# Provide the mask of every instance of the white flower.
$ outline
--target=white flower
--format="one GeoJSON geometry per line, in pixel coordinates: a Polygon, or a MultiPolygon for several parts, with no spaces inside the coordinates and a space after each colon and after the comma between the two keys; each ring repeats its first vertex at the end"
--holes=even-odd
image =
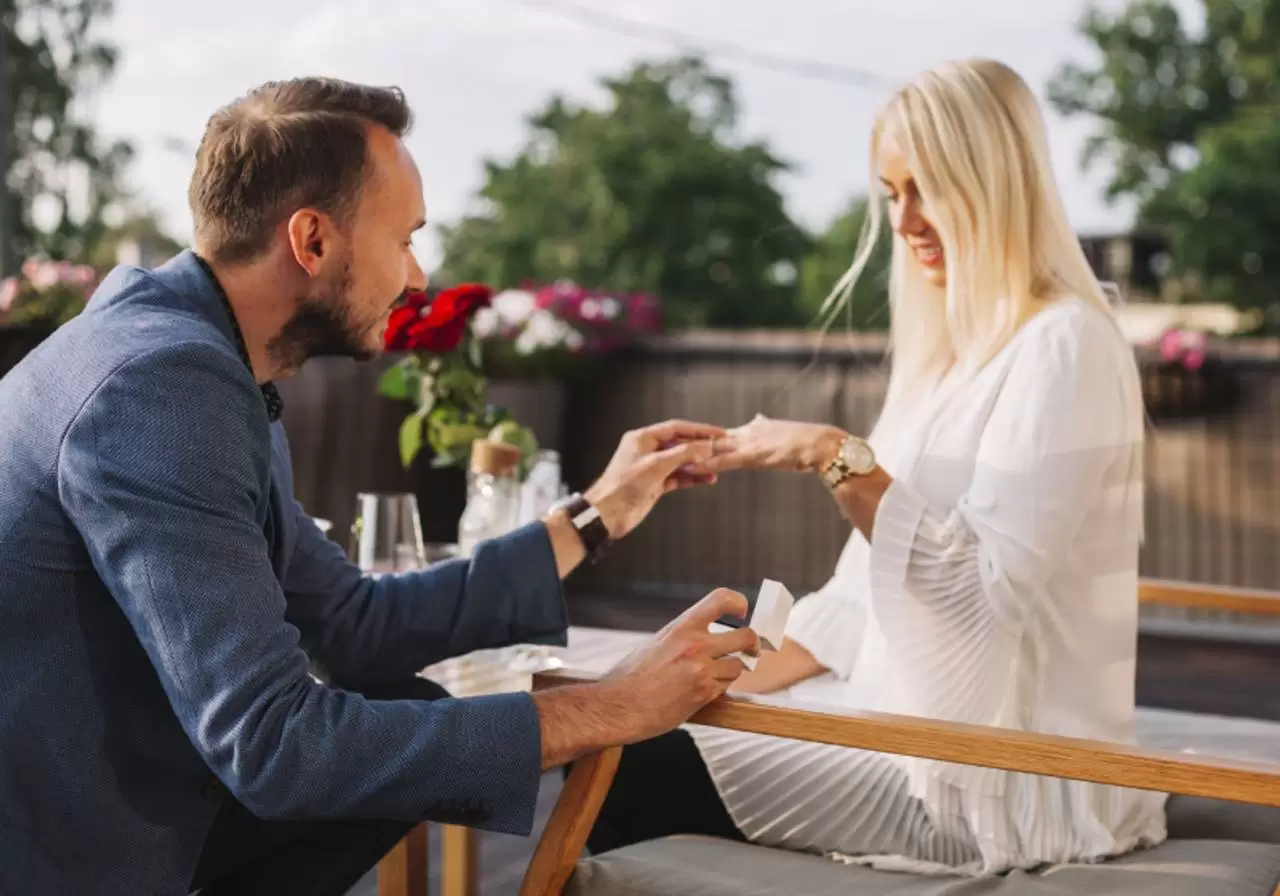
{"type": "Polygon", "coordinates": [[[28,270],[24,264],[24,270],[32,284],[38,290],[47,289],[58,284],[62,278],[60,270],[56,262],[36,261],[28,270]]]}
{"type": "Polygon", "coordinates": [[[563,347],[573,348],[581,345],[582,337],[577,331],[546,309],[539,309],[530,316],[525,326],[515,340],[515,350],[522,355],[529,355],[541,350],[563,347]]]}
{"type": "Polygon", "coordinates": [[[600,314],[600,304],[594,299],[589,298],[583,300],[581,304],[580,311],[582,318],[589,320],[593,319],[600,314]]]}
{"type": "Polygon", "coordinates": [[[534,293],[524,290],[506,290],[497,294],[492,298],[491,307],[497,316],[498,322],[510,327],[517,327],[523,325],[537,309],[537,301],[534,293]]]}
{"type": "Polygon", "coordinates": [[[600,311],[602,316],[608,320],[616,320],[621,312],[621,304],[617,299],[610,297],[606,297],[600,301],[600,311]]]}
{"type": "Polygon", "coordinates": [[[499,312],[491,307],[483,307],[478,309],[472,319],[471,328],[475,337],[482,340],[491,338],[497,333],[501,322],[499,312]]]}

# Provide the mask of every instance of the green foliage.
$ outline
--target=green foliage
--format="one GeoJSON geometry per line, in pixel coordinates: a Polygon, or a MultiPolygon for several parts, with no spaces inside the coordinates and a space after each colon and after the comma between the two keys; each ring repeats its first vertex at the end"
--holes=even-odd
{"type": "MultiPolygon", "coordinates": [[[[816,317],[835,286],[851,267],[867,217],[867,200],[859,196],[818,238],[801,266],[801,302],[806,314],[811,318],[816,317]]],[[[893,234],[884,222],[871,259],[859,278],[848,304],[835,323],[846,322],[856,330],[876,330],[887,329],[889,322],[887,286],[893,234]]]]}
{"type": "Polygon", "coordinates": [[[1280,284],[1280,246],[1274,240],[1280,184],[1280,131],[1276,123],[1280,110],[1280,0],[1201,0],[1205,22],[1202,32],[1191,30],[1168,0],[1134,0],[1111,13],[1095,7],[1086,14],[1080,29],[1102,55],[1098,66],[1064,65],[1049,88],[1051,100],[1062,113],[1096,116],[1100,127],[1087,145],[1082,164],[1112,163],[1109,197],[1131,197],[1138,201],[1140,224],[1167,233],[1179,273],[1190,275],[1212,297],[1247,307],[1273,304],[1280,284]]]}
{"type": "Polygon", "coordinates": [[[101,38],[101,24],[112,13],[112,0],[0,0],[0,7],[8,70],[0,76],[8,90],[7,107],[11,120],[0,134],[6,144],[0,158],[9,160],[8,191],[0,189],[0,202],[4,202],[10,239],[5,258],[9,263],[25,257],[102,261],[101,243],[111,241],[127,223],[129,198],[120,177],[134,155],[128,142],[101,140],[87,117],[83,96],[100,88],[116,65],[116,50],[101,38]],[[54,213],[52,229],[37,229],[31,213],[38,202],[54,213]]]}
{"type": "Polygon", "coordinates": [[[1230,303],[1241,308],[1268,308],[1280,300],[1280,248],[1275,237],[1280,231],[1280,120],[1273,114],[1247,112],[1234,120],[1206,129],[1199,138],[1200,164],[1172,178],[1169,187],[1156,195],[1143,210],[1143,220],[1158,223],[1169,236],[1172,253],[1185,270],[1196,273],[1205,297],[1230,303]]]}
{"type": "Polygon", "coordinates": [[[810,239],[789,217],[773,180],[788,168],[761,143],[740,142],[734,135],[738,110],[731,83],[694,57],[668,62],[640,64],[621,77],[602,80],[609,99],[603,110],[577,106],[557,96],[529,120],[533,136],[510,163],[487,162],[482,210],[442,230],[444,277],[511,286],[527,281],[548,283],[565,277],[585,286],[659,295],[668,324],[741,327],[805,323],[797,301],[797,274],[810,239]]]}
{"type": "MultiPolygon", "coordinates": [[[[514,421],[507,408],[484,402],[485,379],[465,348],[446,354],[406,353],[384,372],[378,383],[378,392],[386,397],[413,403],[415,409],[406,416],[399,431],[399,449],[403,467],[409,468],[425,445],[431,448],[433,465],[439,467],[467,467],[472,441],[485,437],[499,425],[514,421]]],[[[519,426],[514,426],[533,446],[526,451],[523,461],[527,465],[538,448],[536,441],[519,426]]]]}

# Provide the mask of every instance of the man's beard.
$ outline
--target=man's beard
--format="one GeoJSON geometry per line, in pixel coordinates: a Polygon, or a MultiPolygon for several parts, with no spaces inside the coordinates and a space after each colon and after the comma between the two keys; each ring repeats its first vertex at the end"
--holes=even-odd
{"type": "Polygon", "coordinates": [[[352,281],[349,265],[345,265],[336,283],[318,295],[305,298],[291,317],[267,346],[269,354],[281,369],[295,371],[307,360],[316,357],[345,357],[368,361],[377,351],[368,344],[370,325],[355,320],[350,310],[349,297],[352,281]]]}

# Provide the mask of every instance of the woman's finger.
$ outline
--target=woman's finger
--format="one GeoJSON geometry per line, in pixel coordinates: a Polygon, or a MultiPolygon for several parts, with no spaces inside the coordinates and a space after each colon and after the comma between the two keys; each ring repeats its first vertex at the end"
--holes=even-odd
{"type": "Polygon", "coordinates": [[[718,478],[714,473],[709,473],[689,471],[678,471],[666,480],[664,489],[668,492],[680,489],[706,485],[714,485],[718,478]]]}

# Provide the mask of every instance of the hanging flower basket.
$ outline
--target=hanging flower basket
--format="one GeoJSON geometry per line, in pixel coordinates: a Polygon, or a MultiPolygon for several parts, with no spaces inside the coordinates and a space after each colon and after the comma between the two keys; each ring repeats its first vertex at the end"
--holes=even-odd
{"type": "Polygon", "coordinates": [[[1239,391],[1238,378],[1231,366],[1209,354],[1205,333],[1175,329],[1165,332],[1153,347],[1157,357],[1142,366],[1142,392],[1147,413],[1154,421],[1200,418],[1228,410],[1233,406],[1239,391]]]}

